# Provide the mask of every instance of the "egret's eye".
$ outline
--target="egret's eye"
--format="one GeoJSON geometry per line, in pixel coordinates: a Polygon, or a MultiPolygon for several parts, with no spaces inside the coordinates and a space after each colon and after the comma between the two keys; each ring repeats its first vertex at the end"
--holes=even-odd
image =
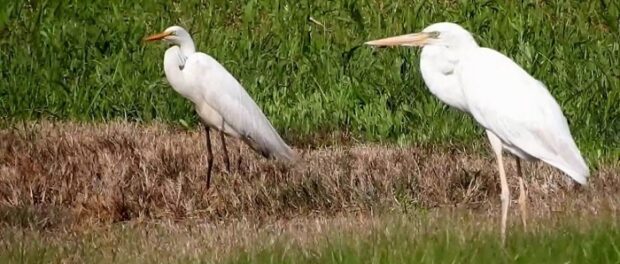
{"type": "Polygon", "coordinates": [[[170,35],[175,36],[177,35],[176,32],[177,31],[172,31],[171,30],[170,35]]]}
{"type": "Polygon", "coordinates": [[[429,32],[428,35],[431,38],[435,38],[435,39],[439,37],[440,33],[441,32],[435,31],[431,31],[433,32],[429,32]]]}

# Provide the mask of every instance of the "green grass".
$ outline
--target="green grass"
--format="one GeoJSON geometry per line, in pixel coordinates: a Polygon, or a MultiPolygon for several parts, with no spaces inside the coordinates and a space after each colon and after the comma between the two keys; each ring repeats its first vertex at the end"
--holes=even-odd
{"type": "Polygon", "coordinates": [[[421,234],[404,227],[387,227],[365,239],[332,238],[326,240],[326,244],[317,249],[305,250],[276,246],[256,252],[246,253],[233,257],[230,263],[420,263],[616,263],[620,262],[620,233],[608,225],[602,225],[584,231],[574,227],[560,227],[555,230],[548,230],[533,234],[525,234],[521,233],[511,236],[507,246],[503,248],[496,234],[485,231],[477,234],[463,235],[461,231],[449,228],[421,234]]]}
{"type": "Polygon", "coordinates": [[[514,236],[509,247],[503,248],[497,238],[497,234],[485,233],[468,237],[461,237],[451,231],[443,230],[416,238],[405,230],[391,230],[395,234],[374,234],[371,239],[363,240],[338,240],[330,242],[322,248],[316,251],[307,252],[277,247],[254,253],[244,254],[233,259],[232,263],[482,263],[618,263],[620,259],[620,253],[616,247],[620,240],[619,234],[606,228],[599,228],[588,232],[582,232],[571,229],[563,229],[535,235],[522,235],[514,236]]]}
{"type": "Polygon", "coordinates": [[[418,50],[403,48],[375,52],[359,45],[369,39],[417,31],[434,22],[449,21],[460,23],[473,32],[480,43],[506,53],[537,78],[543,80],[562,106],[581,149],[593,164],[604,158],[616,159],[620,154],[620,61],[619,5],[617,1],[418,1],[400,0],[390,1],[348,0],[326,1],[258,1],[162,1],[44,1],[12,1],[3,4],[0,12],[0,119],[10,122],[43,118],[94,121],[121,119],[144,121],[158,120],[175,124],[197,124],[192,106],[170,88],[164,79],[162,65],[164,45],[145,45],[140,41],[145,35],[160,31],[172,24],[179,24],[190,30],[199,49],[214,56],[240,80],[278,128],[289,139],[333,131],[345,131],[362,140],[423,144],[445,143],[468,144],[482,139],[481,131],[470,118],[444,106],[426,90],[418,69],[418,50]],[[320,21],[324,26],[311,22],[310,17],[320,21]]]}
{"type": "Polygon", "coordinates": [[[506,246],[501,245],[493,218],[480,215],[464,219],[450,218],[449,214],[442,214],[437,218],[422,216],[381,217],[373,224],[368,224],[368,218],[359,222],[359,217],[352,217],[344,228],[330,221],[326,222],[310,220],[292,225],[312,226],[320,222],[322,226],[294,231],[277,224],[269,224],[261,228],[247,223],[214,229],[199,225],[188,229],[181,224],[145,225],[120,224],[113,227],[67,233],[57,230],[52,233],[11,229],[7,232],[3,232],[0,241],[0,260],[4,263],[182,263],[620,263],[620,234],[616,217],[601,217],[594,219],[575,221],[569,218],[531,223],[535,228],[525,233],[519,224],[510,227],[506,246]]]}

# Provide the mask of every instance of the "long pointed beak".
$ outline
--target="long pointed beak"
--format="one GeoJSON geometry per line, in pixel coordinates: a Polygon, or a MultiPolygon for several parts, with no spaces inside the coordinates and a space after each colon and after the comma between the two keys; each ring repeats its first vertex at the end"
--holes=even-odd
{"type": "Polygon", "coordinates": [[[408,34],[369,41],[365,43],[366,45],[377,46],[381,47],[384,46],[423,46],[428,43],[428,40],[432,37],[428,34],[430,33],[422,32],[420,33],[408,34]]]}
{"type": "Polygon", "coordinates": [[[163,39],[171,34],[170,32],[163,32],[149,36],[145,38],[144,37],[144,41],[150,42],[159,40],[163,39]]]}

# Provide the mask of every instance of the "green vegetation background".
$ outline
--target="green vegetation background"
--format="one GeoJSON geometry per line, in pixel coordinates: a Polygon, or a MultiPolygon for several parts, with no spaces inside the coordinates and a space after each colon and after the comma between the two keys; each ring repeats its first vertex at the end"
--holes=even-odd
{"type": "Polygon", "coordinates": [[[141,40],[145,35],[158,32],[173,24],[184,26],[192,33],[199,50],[211,54],[235,75],[264,110],[274,124],[289,140],[336,131],[346,132],[359,140],[423,144],[468,144],[483,139],[482,132],[469,117],[447,107],[434,98],[425,88],[418,69],[419,53],[416,49],[400,48],[375,51],[359,45],[366,40],[417,31],[434,22],[450,21],[459,23],[474,33],[480,44],[499,50],[515,60],[534,76],[544,82],[563,108],[578,144],[591,163],[605,159],[617,160],[620,155],[620,3],[616,1],[423,1],[397,0],[392,1],[346,0],[324,1],[305,0],[191,1],[75,1],[21,1],[3,2],[0,11],[0,117],[5,124],[42,118],[63,120],[98,121],[121,119],[136,121],[160,121],[177,124],[196,125],[196,118],[191,105],[169,88],[163,74],[162,63],[165,44],[145,45],[141,40]]]}

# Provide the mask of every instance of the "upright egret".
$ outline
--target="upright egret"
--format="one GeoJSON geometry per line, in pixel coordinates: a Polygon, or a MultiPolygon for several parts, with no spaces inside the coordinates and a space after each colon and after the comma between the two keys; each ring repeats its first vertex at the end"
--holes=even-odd
{"type": "Polygon", "coordinates": [[[511,59],[493,49],[480,47],[469,32],[457,24],[444,22],[431,25],[419,33],[403,35],[370,41],[365,44],[375,46],[422,46],[420,66],[424,81],[432,93],[446,103],[471,114],[478,123],[485,128],[489,140],[496,157],[500,179],[502,208],[501,219],[501,239],[505,241],[506,222],[510,196],[503,163],[502,151],[506,150],[517,156],[517,166],[521,193],[519,203],[521,207],[523,224],[526,225],[525,195],[519,158],[526,160],[541,160],[559,169],[581,184],[585,185],[589,170],[572,137],[566,120],[558,104],[542,83],[531,76],[511,59]]]}
{"type": "Polygon", "coordinates": [[[173,46],[166,50],[164,57],[164,69],[166,77],[174,90],[193,103],[205,129],[207,149],[207,188],[209,188],[213,163],[213,157],[210,138],[210,129],[219,130],[224,152],[224,159],[228,171],[230,171],[230,164],[225,142],[224,134],[243,140],[248,145],[257,152],[268,158],[275,158],[290,162],[296,159],[296,153],[285,143],[261,110],[237,80],[219,63],[213,58],[205,53],[197,52],[192,38],[184,28],[177,26],[172,26],[160,33],[146,37],[145,41],[152,41],[163,40],[173,46]]]}

